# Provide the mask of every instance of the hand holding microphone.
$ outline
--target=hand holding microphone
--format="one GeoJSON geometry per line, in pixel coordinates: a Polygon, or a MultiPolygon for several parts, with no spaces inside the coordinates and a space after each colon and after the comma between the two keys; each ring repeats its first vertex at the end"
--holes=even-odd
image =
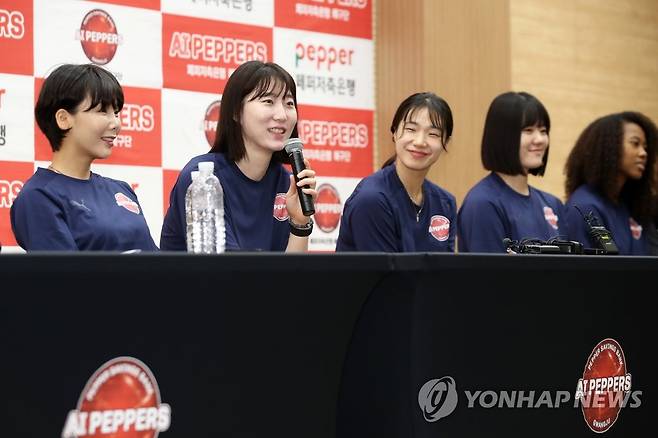
{"type": "Polygon", "coordinates": [[[311,169],[307,169],[307,165],[308,161],[305,162],[302,151],[304,145],[299,138],[290,138],[284,143],[284,148],[290,159],[293,171],[294,178],[297,188],[297,193],[301,207],[304,216],[310,216],[315,213],[313,200],[313,196],[315,187],[315,173],[311,169]],[[307,170],[304,174],[300,176],[305,170],[307,170]],[[302,184],[299,184],[301,180],[302,184]]]}

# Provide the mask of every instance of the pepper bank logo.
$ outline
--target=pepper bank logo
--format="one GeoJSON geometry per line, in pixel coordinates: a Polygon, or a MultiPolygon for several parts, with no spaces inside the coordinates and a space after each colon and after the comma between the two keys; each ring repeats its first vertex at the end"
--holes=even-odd
{"type": "Polygon", "coordinates": [[[205,135],[207,141],[210,147],[214,146],[219,118],[219,115],[221,100],[216,100],[210,104],[206,110],[203,122],[203,128],[205,135]]]}
{"type": "Polygon", "coordinates": [[[300,42],[295,45],[295,67],[299,67],[301,63],[314,66],[316,71],[324,71],[331,72],[333,67],[349,67],[353,65],[355,50],[350,48],[344,48],[340,47],[328,46],[321,44],[307,44],[300,42]]]}
{"type": "Polygon", "coordinates": [[[425,383],[421,388],[418,395],[418,402],[426,421],[430,422],[434,422],[451,414],[457,406],[458,398],[455,381],[451,376],[446,376],[439,379],[432,379],[425,383]]]}
{"type": "Polygon", "coordinates": [[[116,26],[110,15],[106,12],[100,9],[94,9],[87,13],[83,19],[80,28],[76,33],[76,39],[80,41],[83,50],[86,56],[93,62],[100,65],[104,65],[110,62],[113,58],[119,45],[123,42],[122,36],[118,34],[116,26]]]}
{"type": "Polygon", "coordinates": [[[335,230],[339,223],[342,211],[342,205],[338,191],[331,184],[323,184],[317,189],[318,195],[315,204],[315,221],[319,228],[325,233],[329,233],[335,230]]]}
{"type": "Polygon", "coordinates": [[[116,438],[138,437],[143,438],[153,438],[170,427],[171,409],[169,405],[161,402],[159,390],[156,380],[147,366],[137,359],[130,357],[120,357],[109,361],[100,367],[88,381],[81,395],[76,409],[69,412],[62,434],[62,438],[101,437],[110,435],[116,438]]]}
{"type": "Polygon", "coordinates": [[[587,360],[582,378],[577,381],[576,399],[582,403],[582,410],[585,421],[591,430],[598,433],[606,432],[615,423],[631,389],[631,375],[627,371],[625,356],[619,343],[613,339],[608,338],[603,340],[596,345],[587,360]]]}

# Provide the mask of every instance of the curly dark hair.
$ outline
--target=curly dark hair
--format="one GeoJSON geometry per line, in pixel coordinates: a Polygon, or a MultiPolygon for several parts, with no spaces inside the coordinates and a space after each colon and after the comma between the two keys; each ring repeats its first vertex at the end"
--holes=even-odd
{"type": "Polygon", "coordinates": [[[569,155],[565,166],[566,180],[565,186],[568,197],[581,185],[588,184],[612,201],[616,201],[617,191],[616,183],[622,158],[624,123],[635,123],[641,127],[646,137],[647,162],[644,172],[640,180],[627,180],[622,189],[618,199],[626,204],[635,219],[645,222],[650,220],[655,211],[652,199],[655,181],[655,169],[654,165],[658,138],[657,126],[646,116],[637,112],[622,112],[601,117],[590,124],[581,134],[569,155]]]}

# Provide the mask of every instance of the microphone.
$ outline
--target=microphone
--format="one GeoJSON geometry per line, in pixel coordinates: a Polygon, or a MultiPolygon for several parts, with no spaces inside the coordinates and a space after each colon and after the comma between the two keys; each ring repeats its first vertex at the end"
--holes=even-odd
{"type": "MultiPolygon", "coordinates": [[[[298,138],[290,138],[284,143],[284,148],[290,159],[293,171],[295,183],[299,181],[298,174],[306,168],[304,162],[302,151],[303,147],[302,141],[298,138]]],[[[297,191],[303,213],[306,216],[312,216],[315,212],[312,196],[307,194],[302,191],[303,188],[309,188],[309,185],[302,187],[297,187],[297,191]]]]}
{"type": "Polygon", "coordinates": [[[612,255],[619,254],[618,248],[615,243],[610,232],[603,226],[599,222],[597,218],[591,210],[586,216],[575,204],[574,207],[582,216],[587,226],[589,234],[593,242],[595,242],[599,249],[603,250],[605,254],[610,254],[612,255]]]}

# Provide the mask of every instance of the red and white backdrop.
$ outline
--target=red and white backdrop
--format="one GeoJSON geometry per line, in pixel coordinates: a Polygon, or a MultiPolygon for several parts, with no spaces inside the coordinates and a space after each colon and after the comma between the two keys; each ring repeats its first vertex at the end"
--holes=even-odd
{"type": "Polygon", "coordinates": [[[316,207],[316,227],[309,242],[312,251],[334,250],[343,203],[360,179],[373,171],[374,49],[372,39],[372,0],[0,0],[0,240],[4,251],[17,250],[9,219],[9,208],[25,181],[39,168],[49,165],[51,149],[34,121],[33,107],[43,80],[53,68],[63,63],[98,63],[113,73],[124,87],[126,102],[121,114],[122,131],[110,158],[94,163],[94,172],[129,182],[138,195],[155,241],[159,242],[162,219],[168,205],[169,194],[179,170],[195,155],[207,152],[214,138],[221,94],[228,77],[237,66],[248,60],[274,61],[284,67],[296,79],[299,108],[299,134],[305,144],[305,154],[318,174],[320,192],[316,207]]]}

